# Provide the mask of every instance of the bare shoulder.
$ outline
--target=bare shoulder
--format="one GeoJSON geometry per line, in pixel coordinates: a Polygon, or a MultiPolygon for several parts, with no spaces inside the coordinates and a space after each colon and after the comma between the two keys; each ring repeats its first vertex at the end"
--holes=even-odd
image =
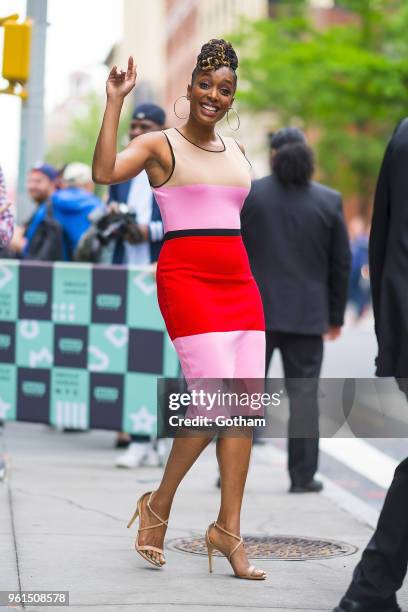
{"type": "Polygon", "coordinates": [[[158,155],[162,152],[166,145],[166,138],[163,131],[156,131],[143,134],[132,140],[129,144],[132,148],[143,148],[147,151],[154,156],[158,155]]]}
{"type": "Polygon", "coordinates": [[[129,146],[133,145],[135,147],[134,151],[143,151],[144,163],[144,168],[147,173],[152,186],[162,185],[168,178],[171,173],[174,166],[174,160],[164,131],[160,130],[140,135],[132,140],[129,146]]]}

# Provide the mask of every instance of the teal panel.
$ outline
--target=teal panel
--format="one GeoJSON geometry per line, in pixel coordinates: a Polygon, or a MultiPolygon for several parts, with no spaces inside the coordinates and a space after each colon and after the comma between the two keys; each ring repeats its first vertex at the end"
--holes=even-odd
{"type": "Polygon", "coordinates": [[[15,365],[0,364],[0,420],[16,420],[16,412],[17,374],[15,365]]]}
{"type": "Polygon", "coordinates": [[[128,289],[127,312],[127,322],[129,327],[160,330],[164,328],[164,322],[159,309],[157,299],[157,294],[155,278],[151,272],[131,267],[128,271],[128,289]]]}
{"type": "Polygon", "coordinates": [[[17,324],[16,334],[17,352],[17,363],[20,367],[41,368],[51,368],[53,363],[53,324],[49,322],[30,320],[20,320],[17,324]]]}
{"type": "Polygon", "coordinates": [[[156,436],[157,428],[157,379],[155,376],[136,373],[131,373],[125,375],[125,400],[123,414],[123,431],[136,434],[146,434],[156,436]]]}
{"type": "Polygon", "coordinates": [[[16,260],[8,260],[4,259],[0,261],[0,320],[7,321],[15,321],[18,316],[18,302],[19,280],[19,262],[16,260]]]}
{"type": "Polygon", "coordinates": [[[59,427],[69,427],[81,429],[87,429],[89,422],[89,375],[87,371],[73,368],[56,368],[52,370],[51,379],[51,404],[50,417],[51,423],[59,427]]]}
{"type": "Polygon", "coordinates": [[[57,323],[78,325],[79,324],[85,325],[89,324],[91,320],[92,280],[92,266],[87,264],[55,263],[53,271],[53,288],[52,311],[52,320],[57,323]]]}
{"type": "Polygon", "coordinates": [[[179,376],[179,362],[176,351],[172,342],[170,338],[166,332],[165,336],[164,347],[164,355],[163,376],[168,378],[177,377],[179,376]]]}
{"type": "Polygon", "coordinates": [[[89,331],[88,354],[88,369],[93,372],[103,372],[122,373],[126,372],[127,366],[128,340],[129,333],[127,327],[123,325],[116,325],[92,324],[89,331]]]}

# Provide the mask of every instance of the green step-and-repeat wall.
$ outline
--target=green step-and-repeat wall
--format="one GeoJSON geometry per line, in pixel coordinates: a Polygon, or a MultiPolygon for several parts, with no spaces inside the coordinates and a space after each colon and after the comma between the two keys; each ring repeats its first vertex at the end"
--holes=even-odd
{"type": "Polygon", "coordinates": [[[178,377],[179,365],[174,348],[168,336],[158,307],[155,278],[147,268],[139,267],[105,266],[86,264],[24,262],[0,259],[0,419],[47,423],[62,427],[109,429],[156,435],[157,415],[157,377],[178,377]]]}

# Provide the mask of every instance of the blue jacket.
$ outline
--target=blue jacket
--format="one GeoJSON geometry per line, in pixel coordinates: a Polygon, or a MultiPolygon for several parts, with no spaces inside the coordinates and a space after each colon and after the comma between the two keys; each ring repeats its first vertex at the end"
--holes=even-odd
{"type": "Polygon", "coordinates": [[[53,208],[53,217],[63,226],[65,238],[64,251],[64,260],[71,260],[74,252],[81,237],[88,229],[91,223],[88,218],[90,214],[94,209],[104,205],[98,197],[82,188],[76,187],[70,187],[56,191],[52,196],[51,200],[53,208]]]}
{"type": "MultiPolygon", "coordinates": [[[[149,226],[149,232],[150,250],[151,262],[154,262],[158,260],[159,255],[162,244],[163,230],[162,220],[159,207],[152,192],[152,214],[149,226]]],[[[132,180],[109,186],[109,192],[108,203],[112,202],[127,203],[132,180]]]]}

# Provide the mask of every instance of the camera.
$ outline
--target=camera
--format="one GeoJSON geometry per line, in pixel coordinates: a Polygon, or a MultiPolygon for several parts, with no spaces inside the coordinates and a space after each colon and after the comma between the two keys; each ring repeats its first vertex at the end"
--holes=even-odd
{"type": "Polygon", "coordinates": [[[137,244],[143,240],[142,234],[138,226],[137,221],[136,214],[131,212],[126,204],[120,203],[117,211],[106,214],[101,217],[96,224],[97,234],[97,238],[103,246],[106,246],[111,240],[120,238],[124,239],[130,235],[132,238],[132,244],[137,244]]]}

